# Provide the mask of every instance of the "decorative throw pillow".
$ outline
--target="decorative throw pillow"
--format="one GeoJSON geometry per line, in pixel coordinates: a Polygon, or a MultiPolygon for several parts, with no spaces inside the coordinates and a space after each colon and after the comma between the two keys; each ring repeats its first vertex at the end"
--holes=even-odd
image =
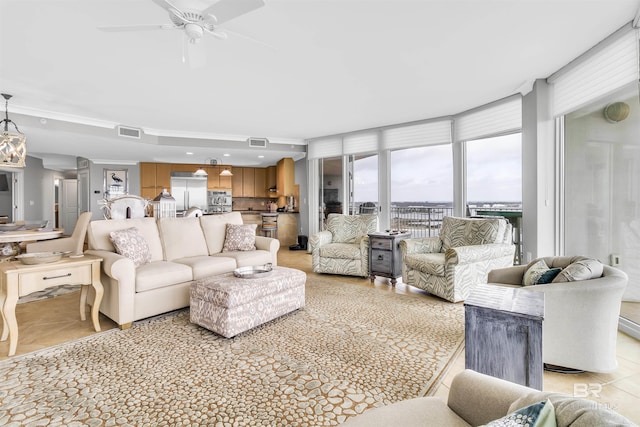
{"type": "Polygon", "coordinates": [[[601,277],[603,273],[603,264],[599,261],[595,259],[585,259],[574,262],[566,267],[551,281],[555,283],[578,281],[588,280],[601,277]]]}
{"type": "Polygon", "coordinates": [[[136,267],[144,264],[150,262],[151,258],[150,249],[145,239],[136,227],[132,227],[126,229],[110,232],[110,238],[117,253],[131,259],[136,267]]]}
{"type": "Polygon", "coordinates": [[[227,224],[224,244],[222,252],[241,251],[249,251],[256,250],[255,241],[257,224],[227,224]]]}
{"type": "Polygon", "coordinates": [[[523,286],[530,286],[536,284],[541,275],[550,269],[543,259],[539,259],[531,265],[530,265],[523,276],[523,286]]]}
{"type": "Polygon", "coordinates": [[[553,280],[562,270],[561,268],[551,268],[547,270],[542,272],[537,279],[537,280],[534,281],[533,285],[548,284],[552,282],[553,280]]]}
{"type": "Polygon", "coordinates": [[[486,424],[486,426],[495,427],[527,426],[532,427],[557,427],[554,408],[550,400],[542,401],[520,409],[507,415],[504,417],[486,424]]]}

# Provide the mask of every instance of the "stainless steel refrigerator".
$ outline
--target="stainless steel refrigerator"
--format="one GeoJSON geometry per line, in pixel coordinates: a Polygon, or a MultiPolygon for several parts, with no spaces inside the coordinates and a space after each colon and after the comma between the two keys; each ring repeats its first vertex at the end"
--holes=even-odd
{"type": "Polygon", "coordinates": [[[171,194],[176,201],[176,210],[178,214],[192,207],[197,207],[206,213],[208,208],[207,191],[207,176],[200,176],[187,172],[171,172],[171,194]]]}

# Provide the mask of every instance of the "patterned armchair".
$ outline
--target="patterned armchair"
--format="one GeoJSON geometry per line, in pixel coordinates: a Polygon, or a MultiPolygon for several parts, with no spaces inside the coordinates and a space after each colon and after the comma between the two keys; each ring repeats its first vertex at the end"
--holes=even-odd
{"type": "Polygon", "coordinates": [[[399,242],[403,261],[402,276],[404,283],[421,289],[452,302],[464,301],[477,283],[487,283],[488,272],[497,268],[509,267],[513,265],[515,246],[512,242],[512,227],[504,218],[484,218],[480,219],[449,217],[445,217],[438,237],[407,239],[399,242]]]}
{"type": "Polygon", "coordinates": [[[329,214],[327,221],[327,229],[313,235],[309,240],[312,256],[312,268],[314,272],[368,277],[369,273],[369,262],[368,258],[369,246],[368,234],[377,231],[377,215],[357,215],[329,214]]]}

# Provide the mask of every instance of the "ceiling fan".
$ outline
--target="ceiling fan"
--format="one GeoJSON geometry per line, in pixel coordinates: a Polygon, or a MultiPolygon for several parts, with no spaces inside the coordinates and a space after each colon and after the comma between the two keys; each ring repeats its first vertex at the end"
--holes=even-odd
{"type": "MultiPolygon", "coordinates": [[[[228,39],[229,30],[221,31],[216,27],[231,20],[261,7],[265,4],[263,0],[220,0],[211,5],[200,0],[151,0],[156,4],[167,11],[171,22],[171,24],[97,27],[102,31],[113,32],[143,31],[154,30],[183,30],[186,36],[185,40],[186,44],[185,52],[189,59],[198,56],[202,59],[202,55],[197,55],[195,50],[189,47],[198,44],[206,33],[220,39],[228,39]]],[[[250,38],[248,37],[233,33],[245,38],[250,38]]],[[[183,62],[187,59],[183,55],[183,62]]]]}

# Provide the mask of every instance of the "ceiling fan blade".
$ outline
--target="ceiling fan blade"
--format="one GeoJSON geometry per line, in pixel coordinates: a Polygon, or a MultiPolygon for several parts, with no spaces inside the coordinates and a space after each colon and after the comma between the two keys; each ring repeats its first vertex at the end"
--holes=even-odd
{"type": "Polygon", "coordinates": [[[170,24],[164,24],[162,25],[145,25],[123,26],[115,26],[97,27],[99,30],[107,32],[119,32],[142,31],[165,30],[179,29],[175,26],[170,24]]]}
{"type": "Polygon", "coordinates": [[[203,16],[209,16],[215,18],[214,23],[218,25],[244,14],[245,14],[261,7],[265,4],[263,0],[221,0],[206,9],[202,13],[203,16]]]}
{"type": "Polygon", "coordinates": [[[169,1],[167,0],[151,0],[159,6],[168,11],[172,9],[176,10],[181,13],[183,12],[169,1]]]}
{"type": "Polygon", "coordinates": [[[225,28],[224,32],[231,34],[232,36],[241,38],[251,42],[256,43],[275,51],[277,49],[271,45],[259,40],[241,33],[230,30],[225,28]]]}

